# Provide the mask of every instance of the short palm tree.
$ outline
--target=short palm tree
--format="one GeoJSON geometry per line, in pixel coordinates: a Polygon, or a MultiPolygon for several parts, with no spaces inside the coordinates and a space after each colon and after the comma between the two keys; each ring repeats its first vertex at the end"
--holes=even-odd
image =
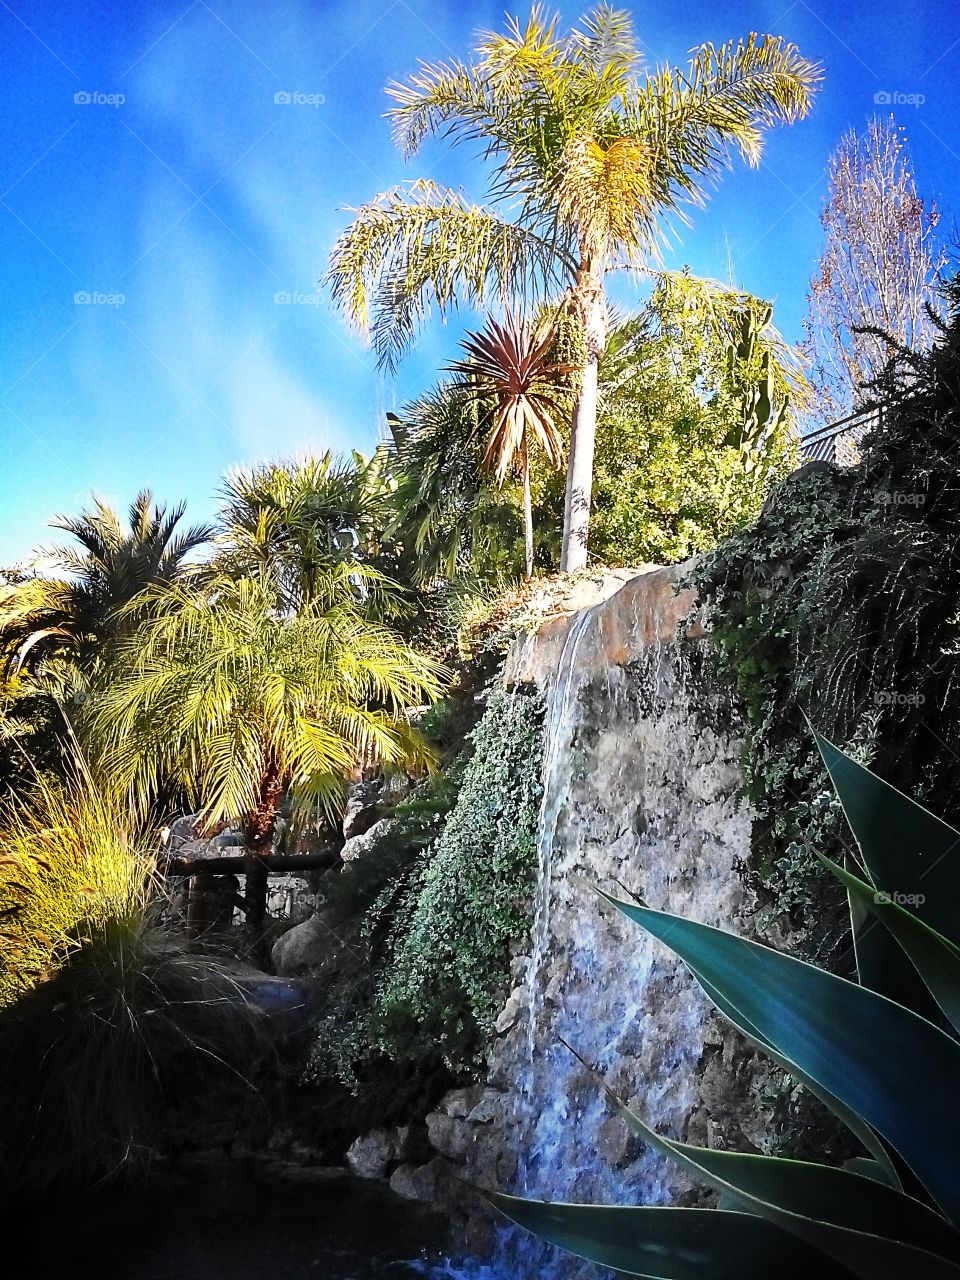
{"type": "Polygon", "coordinates": [[[295,610],[325,590],[327,572],[334,563],[359,565],[370,558],[375,531],[386,517],[377,464],[356,452],[349,461],[336,460],[329,451],[322,454],[235,471],[226,478],[221,490],[223,500],[216,539],[218,564],[233,577],[267,574],[279,585],[285,606],[295,610]]]}
{"type": "Polygon", "coordinates": [[[254,937],[263,929],[266,878],[281,799],[289,795],[296,816],[337,805],[346,778],[375,763],[418,766],[426,761],[425,749],[406,718],[411,708],[433,700],[439,693],[441,670],[383,626],[370,621],[357,606],[346,566],[326,573],[312,600],[293,615],[277,609],[277,589],[261,579],[221,579],[196,587],[176,585],[152,592],[129,612],[145,614],[139,627],[120,642],[110,676],[92,707],[87,728],[107,770],[144,810],[163,787],[179,783],[209,823],[239,819],[248,840],[247,922],[254,937]]]}
{"type": "Polygon", "coordinates": [[[407,157],[416,154],[425,139],[436,136],[483,146],[493,169],[488,191],[489,207],[471,204],[457,191],[423,180],[384,192],[361,209],[333,248],[327,278],[336,304],[364,331],[371,330],[380,363],[392,367],[433,305],[444,314],[460,304],[482,304],[492,293],[504,300],[562,292],[584,331],[585,362],[572,420],[562,568],[571,571],[586,563],[596,416],[597,364],[606,342],[605,276],[611,268],[649,265],[664,235],[664,218],[702,200],[734,149],[752,165],[760,160],[764,129],[808,114],[821,70],[780,38],[755,35],[697,49],[685,70],[666,66],[644,75],[630,16],[601,4],[565,38],[537,6],[524,26],[511,18],[506,34],[486,33],[471,65],[456,61],[422,66],[407,84],[388,88],[397,105],[389,113],[397,143],[407,157]]]}
{"type": "Polygon", "coordinates": [[[480,564],[492,577],[508,558],[507,576],[513,577],[511,550],[515,534],[516,512],[514,503],[490,484],[482,468],[483,445],[480,438],[480,422],[488,406],[472,386],[446,379],[395,414],[386,414],[391,438],[383,447],[386,469],[394,484],[392,496],[393,516],[388,530],[402,548],[405,577],[421,586],[471,578],[480,564]]]}
{"type": "Polygon", "coordinates": [[[75,517],[56,517],[51,526],[70,534],[79,545],[54,547],[49,553],[63,576],[55,578],[33,577],[5,590],[0,601],[0,646],[7,661],[21,668],[28,659],[33,667],[53,658],[64,659],[84,673],[103,656],[121,628],[119,612],[147,587],[181,580],[190,573],[189,554],[212,538],[213,528],[203,525],[180,529],[185,503],[169,509],[165,504],[155,503],[150,489],[143,489],[131,504],[126,527],[116,512],[101,499],[75,517]]]}
{"type": "Polygon", "coordinates": [[[528,579],[533,577],[534,547],[531,484],[531,451],[538,444],[551,467],[560,468],[564,448],[555,421],[560,406],[557,397],[557,376],[569,372],[569,367],[552,361],[553,330],[545,325],[537,330],[508,311],[502,324],[489,316],[484,329],[461,342],[468,358],[455,362],[449,370],[467,377],[466,387],[476,395],[493,401],[479,424],[481,429],[490,425],[481,466],[494,472],[498,485],[502,485],[513,466],[519,467],[522,482],[525,542],[525,572],[528,579]]]}

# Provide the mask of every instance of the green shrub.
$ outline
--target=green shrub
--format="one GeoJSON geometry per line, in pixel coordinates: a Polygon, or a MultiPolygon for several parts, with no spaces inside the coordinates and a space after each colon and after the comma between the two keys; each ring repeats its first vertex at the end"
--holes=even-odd
{"type": "Polygon", "coordinates": [[[511,695],[496,685],[465,747],[439,778],[424,784],[398,809],[395,823],[369,854],[337,878],[328,900],[338,915],[355,917],[357,946],[365,948],[365,963],[337,979],[328,992],[307,1079],[335,1079],[369,1102],[388,1098],[397,1080],[413,1069],[427,1090],[477,1075],[509,977],[510,944],[528,929],[540,794],[542,706],[538,698],[519,690],[511,695]]]}
{"type": "Polygon", "coordinates": [[[529,923],[529,902],[536,859],[536,833],[541,793],[541,704],[537,698],[521,692],[511,694],[498,686],[490,695],[485,714],[472,735],[473,755],[465,768],[458,798],[436,843],[428,851],[398,913],[380,999],[387,1047],[412,1019],[421,1034],[438,1045],[453,1070],[473,1068],[483,1055],[509,974],[509,943],[522,936],[529,923]]]}
{"type": "Polygon", "coordinates": [[[807,850],[814,845],[838,858],[844,830],[821,763],[810,747],[806,716],[864,761],[873,761],[954,821],[960,814],[960,768],[951,744],[960,738],[960,708],[954,692],[956,654],[960,645],[960,565],[954,552],[960,538],[958,349],[960,329],[956,322],[930,356],[918,361],[911,390],[886,408],[881,425],[862,443],[860,464],[845,470],[818,463],[780,486],[755,524],[729,537],[695,566],[690,578],[705,609],[720,678],[737,691],[749,717],[749,738],[744,760],[746,791],[758,818],[754,826],[754,865],[768,885],[771,912],[808,931],[810,955],[822,959],[839,936],[841,897],[807,850]]]}
{"type": "Polygon", "coordinates": [[[85,936],[117,920],[139,919],[151,894],[153,863],[146,848],[131,835],[129,819],[118,799],[96,785],[78,762],[71,781],[63,783],[38,776],[32,787],[6,803],[0,814],[0,1005],[7,1004],[56,972],[85,936]]]}

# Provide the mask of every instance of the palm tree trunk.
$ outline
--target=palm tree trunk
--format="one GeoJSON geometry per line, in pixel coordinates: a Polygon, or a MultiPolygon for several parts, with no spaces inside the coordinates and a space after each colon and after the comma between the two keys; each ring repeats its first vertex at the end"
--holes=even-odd
{"type": "Polygon", "coordinates": [[[572,300],[583,325],[587,351],[580,392],[574,406],[567,477],[561,567],[561,572],[573,572],[586,566],[597,414],[598,361],[606,342],[606,314],[602,274],[585,262],[579,270],[577,284],[572,292],[572,300]]]}
{"type": "Polygon", "coordinates": [[[530,465],[528,447],[526,437],[523,443],[521,460],[523,483],[524,524],[525,534],[525,575],[528,580],[533,577],[534,561],[534,550],[532,504],[530,465]]]}
{"type": "Polygon", "coordinates": [[[250,819],[248,833],[249,847],[244,859],[245,889],[245,916],[248,941],[252,957],[260,964],[266,963],[266,901],[270,859],[280,800],[283,788],[277,770],[271,767],[262,781],[257,809],[250,819]]]}
{"type": "Polygon", "coordinates": [[[584,567],[587,561],[587,544],[589,529],[597,406],[597,356],[590,355],[584,368],[581,390],[574,408],[566,490],[564,532],[561,560],[561,572],[573,572],[584,567]]]}

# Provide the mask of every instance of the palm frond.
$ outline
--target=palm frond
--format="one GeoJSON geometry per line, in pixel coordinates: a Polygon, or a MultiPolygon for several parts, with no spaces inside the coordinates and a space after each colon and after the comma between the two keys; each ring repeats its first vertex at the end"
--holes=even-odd
{"type": "Polygon", "coordinates": [[[335,244],[326,278],[337,306],[362,332],[370,332],[380,365],[392,370],[433,306],[443,316],[462,305],[481,305],[491,296],[503,301],[527,295],[547,296],[573,264],[559,253],[555,241],[465,200],[458,192],[423,181],[385,192],[356,212],[356,218],[335,244]]]}
{"type": "MultiPolygon", "coordinates": [[[[660,217],[681,211],[681,203],[703,204],[705,180],[714,179],[729,163],[731,152],[736,150],[752,165],[759,163],[765,130],[778,122],[791,122],[808,114],[823,71],[780,37],[751,35],[717,46],[708,43],[697,50],[685,71],[664,66],[647,77],[623,109],[624,131],[648,144],[655,158],[651,168],[652,208],[660,217]]],[[[651,227],[656,234],[663,235],[662,228],[651,227]]]]}

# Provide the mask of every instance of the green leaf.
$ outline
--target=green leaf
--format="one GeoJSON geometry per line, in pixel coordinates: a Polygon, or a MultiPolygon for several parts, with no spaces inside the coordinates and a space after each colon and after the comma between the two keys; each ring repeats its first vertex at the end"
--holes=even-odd
{"type": "Polygon", "coordinates": [[[667,945],[728,999],[729,1003],[790,1061],[856,1112],[898,1151],[954,1225],[960,1220],[960,1113],[955,1102],[960,1069],[960,1044],[918,1015],[856,984],[722,930],[618,900],[600,891],[602,897],[667,945]]]}
{"type": "Polygon", "coordinates": [[[920,918],[952,942],[960,943],[960,833],[820,736],[815,734],[817,745],[842,804],[845,815],[861,849],[866,871],[879,890],[898,901],[914,899],[910,904],[920,918]]]}
{"type": "Polygon", "coordinates": [[[899,1184],[889,1182],[887,1171],[882,1164],[875,1160],[864,1157],[853,1157],[843,1162],[843,1167],[852,1172],[858,1173],[865,1177],[871,1178],[886,1185],[892,1185],[899,1188],[899,1184]]]}
{"type": "Polygon", "coordinates": [[[897,1171],[881,1141],[860,1116],[806,1073],[794,1062],[777,1051],[775,1047],[731,1005],[724,995],[709,983],[698,970],[690,966],[693,975],[707,996],[734,1027],[748,1040],[767,1054],[782,1068],[821,1101],[856,1136],[882,1169],[890,1185],[899,1188],[901,1184],[897,1171]]]}
{"type": "Polygon", "coordinates": [[[750,1276],[775,1276],[779,1280],[849,1280],[852,1273],[802,1241],[792,1239],[772,1224],[753,1215],[720,1210],[557,1204],[523,1199],[487,1192],[492,1203],[513,1222],[577,1256],[630,1275],[659,1280],[742,1280],[750,1276]]]}
{"type": "Polygon", "coordinates": [[[864,1280],[900,1280],[911,1273],[946,1280],[960,1278],[960,1267],[946,1259],[960,1255],[960,1237],[930,1208],[887,1185],[856,1173],[808,1162],[700,1148],[660,1136],[622,1102],[598,1075],[597,1080],[629,1126],[645,1142],[721,1192],[733,1197],[735,1209],[755,1213],[831,1256],[864,1280]]]}
{"type": "Polygon", "coordinates": [[[845,885],[849,893],[875,918],[882,923],[910,959],[933,997],[953,1027],[960,1032],[960,950],[951,942],[916,916],[869,885],[822,855],[818,855],[820,862],[845,885]]]}

